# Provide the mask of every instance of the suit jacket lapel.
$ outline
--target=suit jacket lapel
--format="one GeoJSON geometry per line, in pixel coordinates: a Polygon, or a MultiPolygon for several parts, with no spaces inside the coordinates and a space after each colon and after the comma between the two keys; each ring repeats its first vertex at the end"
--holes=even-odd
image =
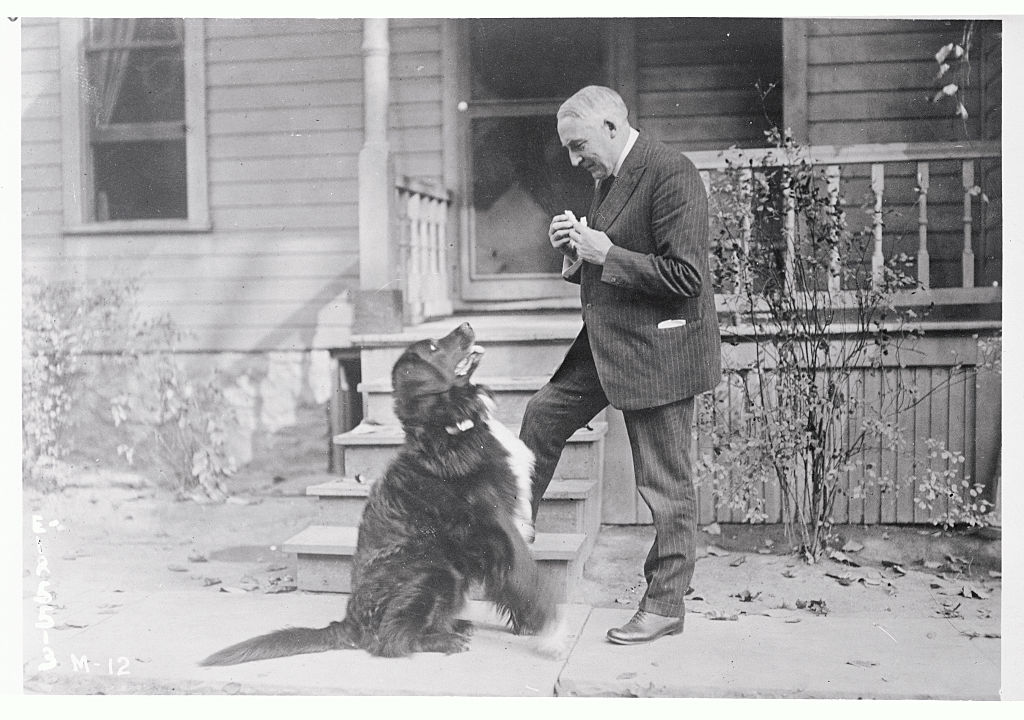
{"type": "Polygon", "coordinates": [[[607,196],[597,209],[590,226],[598,229],[607,228],[617,217],[632,194],[644,172],[650,148],[649,143],[642,134],[637,140],[624,161],[619,174],[616,178],[607,196]]]}

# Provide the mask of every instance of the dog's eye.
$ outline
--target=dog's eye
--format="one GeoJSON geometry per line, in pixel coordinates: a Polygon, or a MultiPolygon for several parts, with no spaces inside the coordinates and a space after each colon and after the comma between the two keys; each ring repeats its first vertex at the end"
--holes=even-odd
{"type": "Polygon", "coordinates": [[[438,348],[438,346],[433,342],[431,342],[429,346],[429,350],[432,352],[437,352],[438,348]]]}

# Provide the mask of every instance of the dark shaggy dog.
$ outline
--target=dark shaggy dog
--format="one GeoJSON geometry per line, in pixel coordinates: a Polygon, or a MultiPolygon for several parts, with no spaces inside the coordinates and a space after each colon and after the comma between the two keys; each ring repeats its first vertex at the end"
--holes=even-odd
{"type": "Polygon", "coordinates": [[[395,363],[392,373],[395,410],[406,434],[399,454],[372,488],[361,519],[346,617],[323,628],[287,628],[233,645],[206,658],[202,665],[227,665],[261,659],[345,648],[362,648],[374,655],[392,657],[423,651],[453,653],[467,650],[471,628],[470,622],[457,618],[472,582],[482,582],[486,595],[505,614],[514,633],[542,634],[538,649],[547,654],[559,654],[564,636],[557,624],[553,594],[541,581],[527,544],[533,537],[530,509],[531,452],[492,416],[494,405],[488,390],[469,381],[483,353],[469,324],[463,324],[443,339],[416,342],[395,363]]]}

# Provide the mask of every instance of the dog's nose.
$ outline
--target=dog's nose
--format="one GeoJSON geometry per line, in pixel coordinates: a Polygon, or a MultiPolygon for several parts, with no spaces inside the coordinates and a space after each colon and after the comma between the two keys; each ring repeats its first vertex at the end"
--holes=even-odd
{"type": "Polygon", "coordinates": [[[464,322],[459,326],[458,331],[462,333],[472,333],[473,330],[469,322],[464,322]]]}

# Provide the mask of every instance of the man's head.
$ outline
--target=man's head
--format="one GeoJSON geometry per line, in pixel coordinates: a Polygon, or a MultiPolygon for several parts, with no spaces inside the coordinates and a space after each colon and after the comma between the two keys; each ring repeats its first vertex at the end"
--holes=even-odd
{"type": "Polygon", "coordinates": [[[601,86],[586,86],[563,103],[557,112],[557,129],[561,143],[568,151],[572,166],[582,165],[596,179],[600,180],[610,175],[628,139],[630,128],[627,119],[627,109],[621,97],[612,89],[601,86]]]}

